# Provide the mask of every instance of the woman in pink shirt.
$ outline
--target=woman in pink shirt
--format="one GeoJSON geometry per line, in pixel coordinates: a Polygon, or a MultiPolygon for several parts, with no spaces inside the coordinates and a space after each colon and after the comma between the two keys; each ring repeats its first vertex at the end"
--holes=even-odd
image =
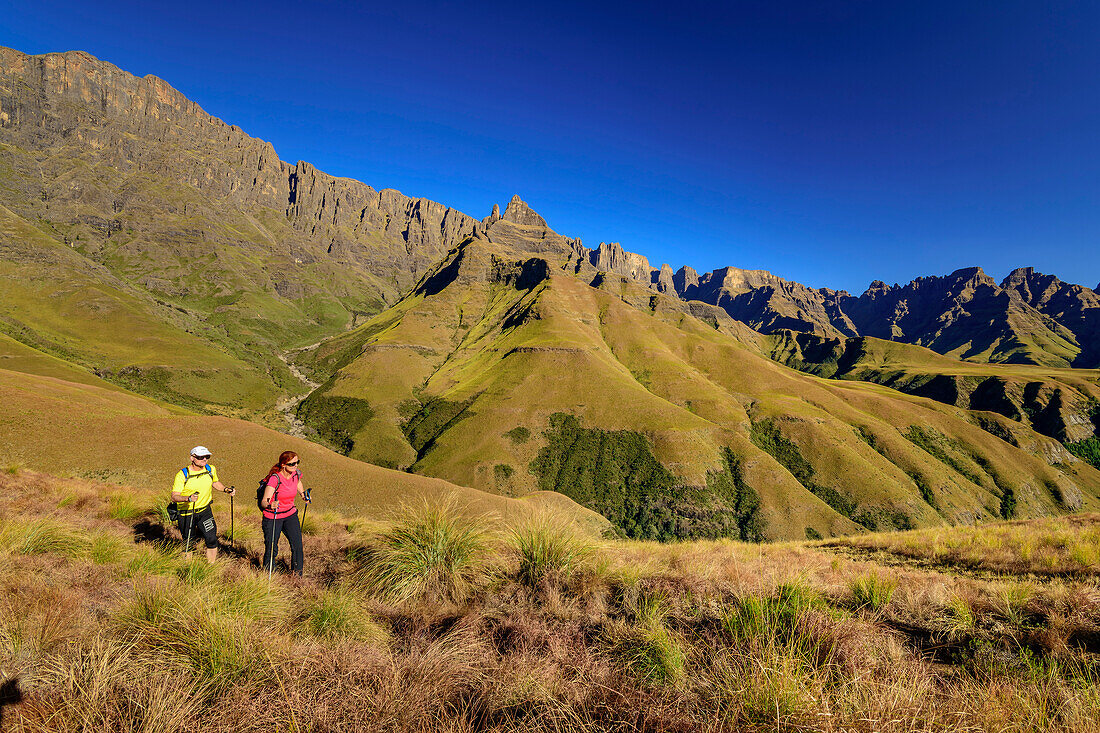
{"type": "Polygon", "coordinates": [[[303,572],[304,558],[302,536],[295,499],[300,495],[309,504],[309,498],[302,482],[298,455],[292,451],[286,451],[281,454],[277,463],[270,469],[265,488],[260,504],[263,511],[262,527],[265,541],[264,569],[271,571],[278,548],[279,535],[285,534],[291,546],[291,570],[301,576],[303,572]]]}

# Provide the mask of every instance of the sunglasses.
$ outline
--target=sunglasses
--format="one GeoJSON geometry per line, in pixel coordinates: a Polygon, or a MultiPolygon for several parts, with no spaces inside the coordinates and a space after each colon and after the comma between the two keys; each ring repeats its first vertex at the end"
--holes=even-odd
{"type": "Polygon", "coordinates": [[[212,457],[209,455],[205,456],[193,456],[194,460],[206,461],[204,460],[208,460],[212,457]]]}
{"type": "Polygon", "coordinates": [[[298,465],[300,461],[298,460],[294,460],[294,461],[286,463],[285,465],[290,466],[294,466],[298,465]]]}

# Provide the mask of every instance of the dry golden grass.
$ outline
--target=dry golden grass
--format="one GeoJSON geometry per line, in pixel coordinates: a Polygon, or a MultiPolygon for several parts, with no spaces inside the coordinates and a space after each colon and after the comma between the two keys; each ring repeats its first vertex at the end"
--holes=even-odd
{"type": "MultiPolygon", "coordinates": [[[[465,577],[462,593],[426,593],[417,604],[392,603],[387,592],[355,583],[356,571],[369,561],[360,548],[422,524],[424,512],[392,524],[347,520],[332,512],[317,513],[317,533],[306,538],[307,574],[300,583],[278,574],[270,586],[259,566],[260,540],[248,539],[215,566],[181,560],[171,530],[163,542],[152,540],[160,521],[150,501],[144,513],[120,512],[116,486],[22,472],[0,475],[0,672],[18,680],[24,701],[3,711],[6,728],[17,731],[262,731],[887,731],[1100,731],[1100,593],[1092,583],[1056,579],[1040,584],[1022,577],[988,581],[917,568],[870,563],[806,543],[750,545],[724,541],[671,545],[619,541],[587,546],[565,571],[570,545],[557,546],[536,523],[522,542],[505,527],[473,523],[490,570],[465,577]],[[29,541],[11,526],[51,527],[50,537],[84,538],[79,543],[29,541]]],[[[443,511],[436,520],[469,522],[468,517],[443,511]]]]}
{"type": "Polygon", "coordinates": [[[1086,513],[1048,519],[1001,522],[974,527],[943,527],[896,533],[887,533],[849,537],[828,541],[828,546],[889,553],[898,557],[939,564],[947,564],[991,573],[1033,574],[1041,576],[1092,576],[1100,573],[1100,513],[1086,513]]]}

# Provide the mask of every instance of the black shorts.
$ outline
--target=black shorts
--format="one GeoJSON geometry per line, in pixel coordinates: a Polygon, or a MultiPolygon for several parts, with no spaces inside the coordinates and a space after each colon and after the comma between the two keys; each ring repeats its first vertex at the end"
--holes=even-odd
{"type": "Polygon", "coordinates": [[[185,550],[190,550],[188,540],[189,536],[192,541],[197,542],[200,536],[204,539],[206,548],[210,549],[218,547],[217,529],[212,510],[212,504],[193,514],[181,514],[177,524],[185,544],[185,550]]]}

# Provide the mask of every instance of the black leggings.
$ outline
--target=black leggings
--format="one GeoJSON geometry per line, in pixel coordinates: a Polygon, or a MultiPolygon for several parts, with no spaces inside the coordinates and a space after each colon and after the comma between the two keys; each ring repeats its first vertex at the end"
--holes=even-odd
{"type": "Polygon", "coordinates": [[[289,542],[291,550],[291,570],[299,575],[303,574],[304,556],[301,529],[297,512],[287,517],[276,519],[263,518],[262,523],[265,545],[265,549],[263,565],[264,569],[272,569],[275,555],[277,555],[279,538],[281,534],[286,536],[289,542]]]}

